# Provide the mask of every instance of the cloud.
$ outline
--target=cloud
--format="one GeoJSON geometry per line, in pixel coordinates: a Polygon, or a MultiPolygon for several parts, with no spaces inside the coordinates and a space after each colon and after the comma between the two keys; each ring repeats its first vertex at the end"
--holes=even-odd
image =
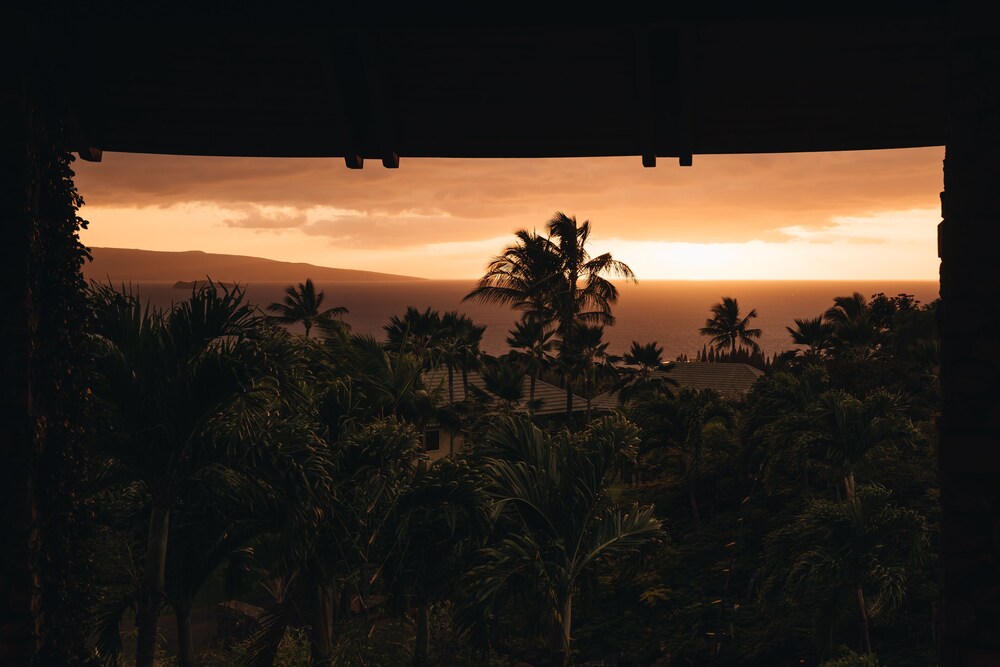
{"type": "Polygon", "coordinates": [[[827,224],[815,227],[809,227],[798,225],[783,227],[775,230],[790,240],[807,241],[815,243],[832,242],[865,243],[883,243],[896,244],[909,241],[924,241],[932,235],[936,224],[941,217],[938,209],[911,209],[903,211],[886,211],[860,216],[835,216],[827,224]]]}
{"type": "Polygon", "coordinates": [[[254,204],[248,204],[236,209],[232,209],[233,217],[223,218],[222,222],[230,227],[277,230],[301,227],[306,221],[306,216],[297,208],[289,206],[269,206],[254,204]]]}
{"type": "MultiPolygon", "coordinates": [[[[333,222],[366,218],[375,244],[391,243],[385,233],[415,236],[389,224],[392,219],[406,225],[426,220],[436,229],[445,229],[444,218],[455,223],[447,231],[467,240],[474,229],[482,239],[500,229],[541,228],[555,210],[577,215],[623,238],[687,242],[739,242],[757,238],[784,239],[781,227],[812,229],[836,217],[863,216],[878,211],[936,207],[941,184],[941,148],[888,151],[768,155],[697,156],[693,168],[681,168],[664,162],[656,169],[643,169],[636,158],[499,160],[404,159],[399,170],[386,170],[377,165],[349,171],[339,159],[218,158],[109,154],[101,164],[77,163],[77,184],[89,203],[102,207],[167,207],[186,202],[200,202],[236,212],[225,219],[230,226],[257,229],[287,229],[319,224],[310,234],[342,233],[333,222]],[[323,208],[360,212],[357,216],[321,214],[323,208]]],[[[365,238],[365,227],[354,224],[347,233],[356,240],[365,238]]]]}
{"type": "Polygon", "coordinates": [[[349,247],[362,247],[375,249],[408,247],[455,242],[473,241],[514,230],[506,221],[484,220],[469,221],[455,218],[443,212],[400,211],[397,215],[378,210],[370,212],[357,212],[353,215],[342,215],[316,219],[309,215],[309,222],[300,228],[305,235],[326,237],[333,243],[349,247]]]}

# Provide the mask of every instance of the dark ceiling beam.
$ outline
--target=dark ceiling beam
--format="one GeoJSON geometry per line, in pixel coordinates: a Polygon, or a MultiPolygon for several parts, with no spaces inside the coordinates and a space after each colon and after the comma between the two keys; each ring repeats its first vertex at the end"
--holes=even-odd
{"type": "Polygon", "coordinates": [[[333,75],[331,79],[334,83],[345,121],[344,131],[351,147],[345,157],[347,167],[357,169],[363,168],[365,155],[378,154],[385,168],[399,168],[399,155],[395,147],[396,137],[392,111],[393,99],[391,87],[387,82],[384,50],[389,43],[383,32],[361,32],[340,32],[333,38],[328,66],[333,75]]]}
{"type": "Polygon", "coordinates": [[[635,39],[635,53],[636,99],[635,106],[639,149],[643,167],[652,168],[656,166],[656,157],[653,144],[654,126],[654,117],[650,61],[649,32],[647,28],[639,28],[634,31],[635,39]]]}
{"type": "Polygon", "coordinates": [[[381,32],[368,35],[366,42],[376,46],[374,53],[360,53],[365,76],[368,86],[368,99],[373,121],[373,128],[384,168],[399,168],[399,156],[395,148],[395,125],[392,114],[393,103],[391,87],[387,83],[386,73],[387,69],[384,65],[386,50],[389,45],[388,36],[381,32]]]}
{"type": "Polygon", "coordinates": [[[697,45],[695,28],[691,24],[653,30],[647,27],[637,28],[635,32],[636,120],[638,145],[644,167],[656,167],[657,147],[667,146],[670,153],[678,156],[680,166],[691,166],[693,162],[697,75],[696,66],[697,45]]]}
{"type": "Polygon", "coordinates": [[[343,134],[347,148],[344,155],[345,164],[348,169],[362,169],[364,165],[364,158],[361,148],[359,133],[356,122],[349,106],[350,97],[353,86],[350,85],[347,62],[345,56],[345,35],[332,33],[320,45],[320,60],[324,77],[332,89],[333,97],[339,104],[343,124],[339,129],[343,134]]]}
{"type": "Polygon", "coordinates": [[[694,26],[688,25],[680,28],[678,41],[677,70],[678,119],[677,123],[679,164],[683,167],[688,167],[693,165],[695,111],[697,78],[696,69],[697,42],[694,26]]]}

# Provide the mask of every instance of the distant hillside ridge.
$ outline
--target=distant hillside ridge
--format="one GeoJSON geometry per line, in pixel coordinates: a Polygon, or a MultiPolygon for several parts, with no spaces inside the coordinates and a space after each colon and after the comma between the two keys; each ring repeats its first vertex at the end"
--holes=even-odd
{"type": "Polygon", "coordinates": [[[132,249],[91,247],[93,261],[83,264],[83,275],[87,280],[145,282],[170,282],[204,280],[207,276],[216,281],[248,283],[273,282],[304,282],[307,277],[316,282],[383,282],[425,280],[422,278],[360,270],[325,267],[304,263],[286,262],[254,257],[193,251],[175,252],[132,249]]]}

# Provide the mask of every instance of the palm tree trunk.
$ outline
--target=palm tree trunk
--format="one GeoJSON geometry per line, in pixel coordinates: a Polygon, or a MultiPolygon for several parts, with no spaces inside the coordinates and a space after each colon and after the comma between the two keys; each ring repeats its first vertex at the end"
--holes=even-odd
{"type": "Polygon", "coordinates": [[[554,616],[550,648],[552,659],[552,666],[557,667],[567,667],[570,663],[571,653],[570,649],[572,616],[572,594],[568,593],[561,607],[560,613],[554,616]]]}
{"type": "Polygon", "coordinates": [[[153,667],[157,630],[157,623],[164,598],[165,564],[169,530],[169,508],[154,504],[151,509],[147,541],[144,572],[136,618],[137,637],[136,654],[136,667],[153,667]]]}
{"type": "Polygon", "coordinates": [[[190,617],[190,603],[186,602],[175,606],[175,615],[178,645],[178,652],[177,657],[179,667],[193,667],[195,663],[194,660],[194,651],[190,617]]]}
{"type": "Polygon", "coordinates": [[[855,481],[853,472],[851,472],[846,476],[844,478],[844,485],[847,502],[852,502],[855,497],[855,481]]]}
{"type": "MultiPolygon", "coordinates": [[[[449,406],[454,406],[455,401],[454,398],[454,371],[453,366],[449,364],[448,367],[449,402],[449,406]]],[[[449,428],[449,455],[454,456],[454,433],[453,429],[449,428]]]]}
{"type": "Polygon", "coordinates": [[[305,332],[305,337],[308,338],[310,337],[311,324],[309,322],[305,321],[302,323],[304,324],[305,332]]]}
{"type": "Polygon", "coordinates": [[[862,587],[859,585],[857,588],[857,597],[862,625],[865,650],[867,654],[871,655],[872,651],[869,628],[869,621],[865,606],[865,600],[862,587]]]}
{"type": "Polygon", "coordinates": [[[369,642],[373,628],[370,620],[369,607],[369,592],[370,578],[367,563],[361,566],[358,586],[359,602],[362,614],[363,626],[365,633],[362,656],[363,664],[367,664],[368,656],[369,642]]]}
{"type": "Polygon", "coordinates": [[[332,640],[332,628],[334,605],[334,587],[330,584],[319,584],[316,588],[316,598],[314,607],[311,631],[310,635],[312,664],[317,667],[327,667],[331,666],[332,640]]]}
{"type": "Polygon", "coordinates": [[[534,402],[537,377],[538,374],[537,371],[533,371],[530,377],[529,402],[534,402]]]}
{"type": "Polygon", "coordinates": [[[340,615],[345,623],[349,621],[352,611],[352,606],[351,601],[352,597],[350,587],[350,580],[345,580],[340,597],[339,603],[340,609],[340,615]]]}
{"type": "Polygon", "coordinates": [[[422,667],[428,663],[430,637],[429,616],[429,606],[425,601],[420,601],[417,607],[416,630],[413,665],[416,667],[422,667]]]}
{"type": "Polygon", "coordinates": [[[697,501],[695,483],[693,479],[689,480],[688,489],[689,500],[692,512],[692,515],[696,532],[700,532],[701,528],[701,523],[700,514],[697,501]]]}
{"type": "Polygon", "coordinates": [[[586,416],[585,414],[586,423],[589,424],[591,420],[591,413],[592,403],[589,371],[584,380],[584,390],[586,398],[586,416]]]}
{"type": "Polygon", "coordinates": [[[572,419],[573,407],[573,401],[572,386],[569,378],[567,375],[566,382],[566,415],[568,420],[572,419]]]}

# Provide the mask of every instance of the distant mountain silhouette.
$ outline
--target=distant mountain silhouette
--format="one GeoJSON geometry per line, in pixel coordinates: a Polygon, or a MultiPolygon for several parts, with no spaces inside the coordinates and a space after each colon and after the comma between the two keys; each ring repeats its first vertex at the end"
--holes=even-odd
{"type": "Polygon", "coordinates": [[[246,256],[208,253],[200,251],[170,252],[131,249],[94,247],[90,249],[94,260],[83,265],[84,278],[100,281],[167,282],[204,280],[206,276],[216,281],[237,282],[302,282],[309,277],[315,282],[343,282],[424,280],[421,278],[359,270],[324,267],[303,263],[286,262],[246,256]]]}

